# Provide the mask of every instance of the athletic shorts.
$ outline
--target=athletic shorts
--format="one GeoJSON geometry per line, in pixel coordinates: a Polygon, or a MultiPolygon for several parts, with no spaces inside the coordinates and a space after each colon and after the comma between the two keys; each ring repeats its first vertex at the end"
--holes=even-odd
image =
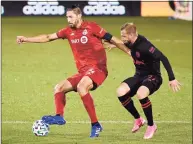
{"type": "Polygon", "coordinates": [[[106,78],[108,74],[106,71],[101,70],[97,68],[91,68],[87,70],[87,71],[76,74],[72,76],[67,79],[71,84],[75,92],[76,90],[77,92],[77,86],[80,81],[84,76],[88,76],[93,82],[93,88],[90,90],[94,90],[102,84],[106,78]]]}
{"type": "Polygon", "coordinates": [[[162,83],[162,77],[158,75],[154,75],[142,76],[136,76],[136,75],[133,77],[131,77],[123,81],[125,83],[127,83],[130,88],[129,96],[131,97],[135,95],[140,86],[145,86],[149,89],[150,93],[149,95],[153,94],[153,93],[159,89],[162,83]]]}

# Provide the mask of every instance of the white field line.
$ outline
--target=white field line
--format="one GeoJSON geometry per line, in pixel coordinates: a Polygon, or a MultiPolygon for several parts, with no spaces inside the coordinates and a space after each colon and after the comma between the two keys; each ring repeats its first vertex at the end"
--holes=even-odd
{"type": "MultiPolygon", "coordinates": [[[[192,124],[192,122],[190,121],[155,121],[155,123],[159,123],[174,124],[192,124]]],[[[129,124],[127,123],[131,124],[134,122],[132,121],[116,121],[111,120],[107,121],[100,121],[101,123],[112,124],[129,124]]],[[[0,123],[5,124],[31,124],[34,122],[26,121],[3,121],[0,123]]],[[[91,122],[89,121],[67,121],[67,123],[76,124],[87,124],[91,122]]]]}
{"type": "Polygon", "coordinates": [[[155,42],[167,42],[165,43],[169,42],[182,43],[192,42],[192,40],[179,40],[175,39],[177,40],[173,40],[165,39],[166,40],[162,39],[153,39],[149,41],[152,42],[150,41],[155,42]]]}

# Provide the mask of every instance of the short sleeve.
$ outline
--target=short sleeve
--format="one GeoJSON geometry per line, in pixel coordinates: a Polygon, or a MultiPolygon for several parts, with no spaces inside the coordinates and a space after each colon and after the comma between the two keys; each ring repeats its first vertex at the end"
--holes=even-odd
{"type": "Polygon", "coordinates": [[[98,37],[101,38],[106,34],[106,30],[101,27],[97,24],[93,22],[91,25],[93,34],[98,37]]]}
{"type": "Polygon", "coordinates": [[[67,28],[64,28],[60,30],[56,33],[58,37],[59,38],[66,39],[67,37],[67,28]]]}

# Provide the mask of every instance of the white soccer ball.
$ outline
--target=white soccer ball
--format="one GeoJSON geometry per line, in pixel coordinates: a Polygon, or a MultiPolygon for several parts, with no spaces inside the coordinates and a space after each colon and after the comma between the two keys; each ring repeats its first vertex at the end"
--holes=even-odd
{"type": "Polygon", "coordinates": [[[32,132],[37,136],[44,136],[48,135],[49,131],[49,125],[47,124],[42,120],[38,120],[34,122],[32,128],[32,132]]]}

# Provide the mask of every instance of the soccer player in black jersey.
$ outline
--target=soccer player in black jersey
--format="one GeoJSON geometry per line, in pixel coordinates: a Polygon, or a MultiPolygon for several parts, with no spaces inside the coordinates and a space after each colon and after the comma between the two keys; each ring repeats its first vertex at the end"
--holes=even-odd
{"type": "MultiPolygon", "coordinates": [[[[152,105],[150,99],[147,97],[152,94],[159,89],[162,83],[162,78],[160,70],[160,60],[165,68],[168,74],[169,80],[169,85],[174,92],[177,92],[180,88],[181,84],[176,80],[170,64],[166,56],[159,50],[148,40],[144,36],[137,34],[137,30],[135,25],[131,23],[125,23],[121,28],[121,38],[123,42],[130,49],[130,53],[134,63],[136,70],[134,76],[124,80],[118,88],[117,91],[118,99],[126,109],[135,119],[134,126],[131,132],[135,132],[139,130],[141,126],[145,125],[145,120],[141,117],[134,105],[133,100],[130,98],[135,95],[136,95],[140,102],[147,120],[147,129],[144,136],[144,139],[148,139],[152,138],[157,128],[157,127],[153,120],[152,105]]],[[[111,49],[115,46],[109,45],[111,49]]]]}

